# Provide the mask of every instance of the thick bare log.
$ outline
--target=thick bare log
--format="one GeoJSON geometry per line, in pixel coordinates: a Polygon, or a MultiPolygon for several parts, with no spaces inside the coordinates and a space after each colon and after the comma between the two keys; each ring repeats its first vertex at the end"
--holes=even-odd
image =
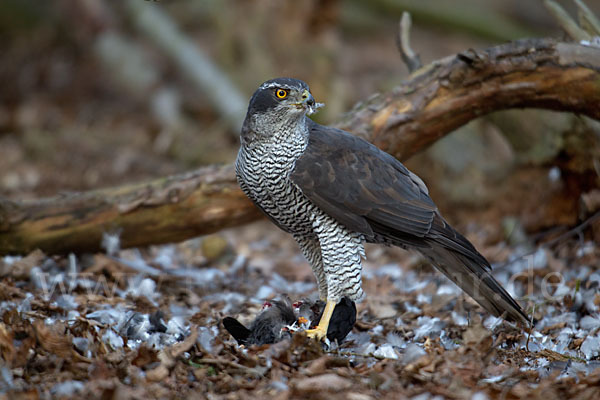
{"type": "Polygon", "coordinates": [[[503,109],[531,107],[578,113],[600,120],[600,48],[544,39],[532,39],[512,42],[482,51],[471,50],[431,63],[416,71],[401,85],[386,93],[374,96],[367,101],[356,106],[337,126],[361,136],[403,160],[424,149],[453,130],[482,115],[503,109]]]}
{"type": "MultiPolygon", "coordinates": [[[[402,84],[389,92],[377,95],[356,106],[337,126],[364,137],[402,160],[423,149],[456,128],[477,117],[496,110],[518,107],[535,107],[579,113],[600,120],[600,48],[543,39],[533,39],[514,42],[481,51],[472,50],[434,62],[416,71],[402,84]]],[[[193,172],[150,182],[26,202],[0,201],[0,254],[25,253],[37,248],[49,253],[99,251],[103,232],[119,231],[123,247],[137,246],[178,241],[256,220],[260,215],[237,187],[231,166],[203,168],[193,172]]]]}
{"type": "Polygon", "coordinates": [[[159,243],[175,242],[228,227],[243,224],[259,217],[260,213],[247,199],[238,187],[231,166],[210,166],[188,173],[161,179],[142,184],[135,184],[81,193],[67,194],[37,201],[18,202],[0,201],[0,254],[25,253],[32,249],[39,248],[49,253],[99,251],[104,232],[120,234],[122,247],[131,247],[159,243]]]}

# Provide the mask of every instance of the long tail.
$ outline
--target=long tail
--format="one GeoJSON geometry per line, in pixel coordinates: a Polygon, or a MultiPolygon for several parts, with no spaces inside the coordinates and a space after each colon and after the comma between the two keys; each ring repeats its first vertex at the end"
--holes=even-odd
{"type": "Polygon", "coordinates": [[[422,237],[408,234],[400,229],[373,221],[369,221],[374,231],[383,236],[390,242],[404,248],[412,248],[419,251],[431,261],[433,265],[468,294],[490,313],[496,316],[501,316],[508,320],[528,325],[529,319],[518,303],[513,299],[491,274],[491,267],[489,263],[474,247],[467,239],[451,227],[440,214],[436,213],[431,222],[431,226],[427,234],[422,237]]]}
{"type": "Polygon", "coordinates": [[[501,316],[508,320],[521,323],[527,325],[529,321],[527,316],[518,303],[514,300],[491,274],[489,267],[477,262],[468,256],[447,248],[437,243],[432,243],[430,249],[419,249],[422,253],[432,261],[433,265],[468,294],[490,313],[497,317],[501,316]]]}

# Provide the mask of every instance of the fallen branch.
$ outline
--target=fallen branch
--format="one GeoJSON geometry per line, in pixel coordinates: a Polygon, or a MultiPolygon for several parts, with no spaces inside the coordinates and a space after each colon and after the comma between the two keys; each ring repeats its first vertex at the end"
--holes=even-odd
{"type": "MultiPolygon", "coordinates": [[[[493,111],[517,107],[535,107],[579,113],[600,121],[600,48],[545,39],[534,39],[513,42],[481,51],[472,50],[434,62],[416,71],[402,84],[386,93],[377,95],[358,105],[337,125],[369,140],[402,160],[424,149],[451,131],[475,118],[493,111]]],[[[179,241],[225,228],[243,224],[258,218],[260,214],[238,189],[231,166],[203,168],[193,172],[150,182],[26,202],[0,201],[0,254],[17,253],[22,254],[38,248],[48,253],[99,251],[103,232],[120,231],[122,247],[128,247],[179,241]]]]}
{"type": "Polygon", "coordinates": [[[230,166],[202,168],[192,172],[141,184],[135,184],[81,193],[68,194],[46,199],[22,202],[0,200],[0,254],[15,253],[27,253],[31,249],[39,248],[48,253],[99,251],[103,232],[120,232],[122,247],[131,247],[159,243],[175,242],[232,226],[240,225],[258,218],[260,214],[239,189],[230,166]]]}
{"type": "Polygon", "coordinates": [[[407,81],[389,92],[375,96],[363,103],[358,104],[337,127],[348,130],[368,140],[402,160],[424,149],[453,130],[478,117],[494,111],[512,108],[538,108],[579,113],[600,120],[600,48],[545,39],[530,39],[517,41],[480,51],[470,50],[432,63],[414,72],[407,81]]]}

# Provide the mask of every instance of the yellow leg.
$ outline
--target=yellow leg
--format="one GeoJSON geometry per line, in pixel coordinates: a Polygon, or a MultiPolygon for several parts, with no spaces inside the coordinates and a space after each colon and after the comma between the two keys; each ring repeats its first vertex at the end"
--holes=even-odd
{"type": "Polygon", "coordinates": [[[313,338],[319,341],[326,337],[330,320],[336,305],[336,302],[327,300],[325,308],[322,315],[318,325],[315,329],[310,329],[305,331],[308,337],[313,338]]]}

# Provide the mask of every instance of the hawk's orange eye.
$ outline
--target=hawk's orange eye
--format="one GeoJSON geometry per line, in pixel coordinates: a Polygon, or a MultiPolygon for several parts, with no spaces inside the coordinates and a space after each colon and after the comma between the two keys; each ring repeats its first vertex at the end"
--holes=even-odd
{"type": "Polygon", "coordinates": [[[277,89],[276,91],[276,95],[279,99],[283,99],[287,97],[288,93],[288,91],[283,89],[277,89]]]}

